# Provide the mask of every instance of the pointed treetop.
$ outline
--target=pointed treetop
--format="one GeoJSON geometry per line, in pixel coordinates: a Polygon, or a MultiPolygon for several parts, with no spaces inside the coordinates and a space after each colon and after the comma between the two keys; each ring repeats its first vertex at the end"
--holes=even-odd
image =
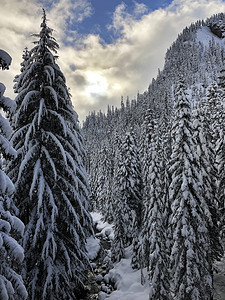
{"type": "Polygon", "coordinates": [[[47,20],[48,22],[46,15],[45,9],[43,8],[42,7],[43,15],[42,17],[43,21],[41,24],[41,27],[46,28],[47,26],[47,20]]]}
{"type": "MultiPolygon", "coordinates": [[[[33,34],[34,38],[35,37],[40,39],[38,41],[34,41],[34,45],[35,44],[41,45],[39,46],[42,47],[42,51],[43,53],[43,49],[57,53],[57,48],[58,50],[59,46],[56,41],[56,40],[52,35],[53,29],[47,26],[47,21],[45,9],[43,7],[43,14],[42,18],[43,20],[40,26],[41,28],[41,30],[39,34],[33,34]]],[[[57,58],[56,55],[55,58],[57,58]]],[[[40,48],[39,49],[40,51],[40,48]]]]}
{"type": "Polygon", "coordinates": [[[44,22],[46,22],[46,13],[44,8],[42,8],[43,12],[43,17],[42,17],[44,22]]]}

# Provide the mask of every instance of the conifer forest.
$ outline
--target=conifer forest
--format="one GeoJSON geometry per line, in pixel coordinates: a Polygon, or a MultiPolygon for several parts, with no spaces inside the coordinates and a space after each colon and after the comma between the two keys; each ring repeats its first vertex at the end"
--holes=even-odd
{"type": "MultiPolygon", "coordinates": [[[[21,56],[20,74],[15,75],[14,84],[15,100],[4,96],[6,86],[0,82],[0,149],[1,153],[0,168],[0,300],[136,300],[216,300],[225,299],[225,135],[225,14],[221,13],[192,24],[184,29],[166,53],[164,67],[151,82],[144,93],[131,99],[125,95],[121,96],[121,107],[114,107],[109,104],[107,112],[91,112],[81,126],[70,95],[57,53],[59,46],[47,21],[46,14],[43,10],[40,32],[33,35],[33,49],[25,48],[21,56]],[[136,286],[136,294],[120,294],[127,286],[136,286]]],[[[0,52],[1,81],[4,81],[4,70],[10,68],[11,57],[3,48],[0,52]]]]}

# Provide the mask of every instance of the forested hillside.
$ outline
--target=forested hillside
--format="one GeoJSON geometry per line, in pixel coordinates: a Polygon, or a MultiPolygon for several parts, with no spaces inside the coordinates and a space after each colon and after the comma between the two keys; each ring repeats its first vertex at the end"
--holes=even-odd
{"type": "Polygon", "coordinates": [[[121,98],[121,108],[109,107],[107,113],[93,112],[87,117],[83,125],[87,158],[86,162],[91,190],[91,209],[102,213],[105,219],[115,224],[115,237],[113,242],[112,257],[113,261],[119,261],[124,257],[126,247],[132,246],[132,268],[147,268],[150,285],[150,299],[212,299],[213,289],[213,273],[215,264],[223,255],[224,214],[225,202],[225,75],[225,15],[221,13],[203,21],[199,21],[184,29],[177,39],[167,51],[163,70],[158,72],[157,78],[152,80],[146,92],[137,95],[136,99],[121,98]]]}

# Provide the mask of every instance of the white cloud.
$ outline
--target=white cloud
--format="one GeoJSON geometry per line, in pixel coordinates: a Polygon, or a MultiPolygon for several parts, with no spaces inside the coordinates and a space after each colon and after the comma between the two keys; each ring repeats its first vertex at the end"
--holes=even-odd
{"type": "Polygon", "coordinates": [[[136,15],[138,17],[148,12],[148,9],[146,5],[142,3],[137,3],[139,2],[134,1],[135,7],[134,11],[134,15],[136,15]]]}
{"type": "MultiPolygon", "coordinates": [[[[74,34],[75,30],[74,29],[72,33],[68,28],[71,26],[75,27],[74,23],[75,24],[80,23],[86,18],[90,17],[93,13],[93,9],[89,1],[87,0],[59,0],[51,3],[53,4],[47,10],[47,16],[50,21],[51,25],[52,28],[56,28],[57,30],[57,37],[60,38],[65,38],[65,33],[68,34],[68,32],[72,34],[74,34]]],[[[49,3],[49,1],[46,2],[49,3]]],[[[75,37],[77,36],[76,34],[75,37]]]]}
{"type": "MultiPolygon", "coordinates": [[[[146,90],[153,77],[157,75],[158,68],[162,68],[166,51],[185,26],[189,26],[192,22],[209,17],[213,14],[225,11],[225,3],[220,0],[174,0],[169,7],[148,13],[146,6],[136,1],[133,12],[129,12],[123,1],[115,10],[110,28],[117,33],[117,37],[112,44],[105,44],[98,35],[91,34],[82,38],[79,33],[67,26],[66,22],[82,22],[83,18],[90,16],[92,10],[89,1],[79,0],[75,1],[61,0],[51,6],[47,15],[49,26],[55,29],[55,35],[60,45],[58,64],[61,68],[67,80],[67,85],[71,88],[72,100],[81,120],[92,110],[106,109],[108,104],[119,106],[121,95],[135,97],[138,91],[142,92],[146,90]],[[69,41],[70,45],[63,43],[69,41]]],[[[31,47],[29,36],[30,32],[38,32],[41,19],[41,6],[28,0],[6,0],[1,4],[0,17],[1,32],[0,39],[0,48],[8,51],[13,58],[13,64],[9,71],[2,72],[1,80],[8,88],[12,85],[9,81],[18,73],[23,49],[26,46],[31,47]]],[[[13,96],[12,91],[8,89],[8,95],[13,96]]]]}
{"type": "Polygon", "coordinates": [[[12,89],[14,76],[19,73],[20,67],[20,63],[22,59],[23,50],[26,46],[30,46],[30,35],[35,32],[39,32],[41,10],[39,6],[31,1],[27,0],[23,0],[19,1],[11,0],[13,1],[1,0],[0,17],[0,48],[6,51],[10,54],[12,58],[12,62],[10,70],[4,71],[0,71],[0,81],[4,83],[7,89],[5,94],[11,96],[9,97],[14,98],[13,90],[12,89]]]}
{"type": "Polygon", "coordinates": [[[68,83],[72,88],[71,93],[75,95],[74,102],[75,107],[79,112],[81,116],[87,115],[87,111],[106,109],[108,104],[113,105],[120,105],[121,95],[135,97],[138,91],[142,92],[146,90],[153,77],[157,75],[158,69],[163,67],[165,53],[180,32],[187,26],[199,19],[203,19],[221,11],[225,10],[225,3],[221,1],[189,0],[183,1],[174,1],[169,7],[145,14],[138,20],[134,11],[133,14],[127,12],[125,3],[122,3],[115,9],[111,30],[115,30],[118,34],[118,38],[111,44],[104,45],[98,36],[90,35],[82,40],[83,48],[75,50],[71,48],[64,49],[60,55],[64,65],[69,65],[69,59],[77,66],[75,70],[68,69],[68,83]],[[83,90],[88,86],[92,86],[91,81],[87,78],[86,73],[89,69],[97,77],[99,73],[105,79],[108,87],[104,93],[94,94],[83,94],[83,90]],[[84,79],[83,84],[80,84],[80,76],[84,79]]]}

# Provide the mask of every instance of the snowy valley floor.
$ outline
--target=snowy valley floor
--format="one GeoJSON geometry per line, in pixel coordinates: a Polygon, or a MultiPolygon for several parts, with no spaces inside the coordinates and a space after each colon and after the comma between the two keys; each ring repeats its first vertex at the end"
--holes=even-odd
{"type": "MultiPolygon", "coordinates": [[[[101,276],[97,276],[99,287],[103,290],[98,293],[98,300],[149,300],[149,284],[147,279],[144,285],[141,284],[141,270],[133,270],[131,266],[131,252],[128,247],[126,250],[126,257],[117,264],[113,265],[108,274],[101,276]],[[110,293],[107,293],[107,281],[113,281],[114,283],[115,290],[110,293]]],[[[102,221],[102,216],[100,213],[92,212],[92,217],[98,231],[96,235],[96,239],[90,238],[87,243],[87,247],[90,259],[93,260],[97,257],[100,250],[100,239],[112,240],[114,236],[113,233],[113,225],[102,221]]],[[[215,284],[214,300],[225,300],[225,257],[217,265],[219,272],[214,275],[214,286],[215,284]]],[[[105,262],[109,262],[111,251],[107,249],[108,253],[105,258],[105,262]]],[[[143,272],[144,277],[147,278],[146,269],[143,272]]]]}

